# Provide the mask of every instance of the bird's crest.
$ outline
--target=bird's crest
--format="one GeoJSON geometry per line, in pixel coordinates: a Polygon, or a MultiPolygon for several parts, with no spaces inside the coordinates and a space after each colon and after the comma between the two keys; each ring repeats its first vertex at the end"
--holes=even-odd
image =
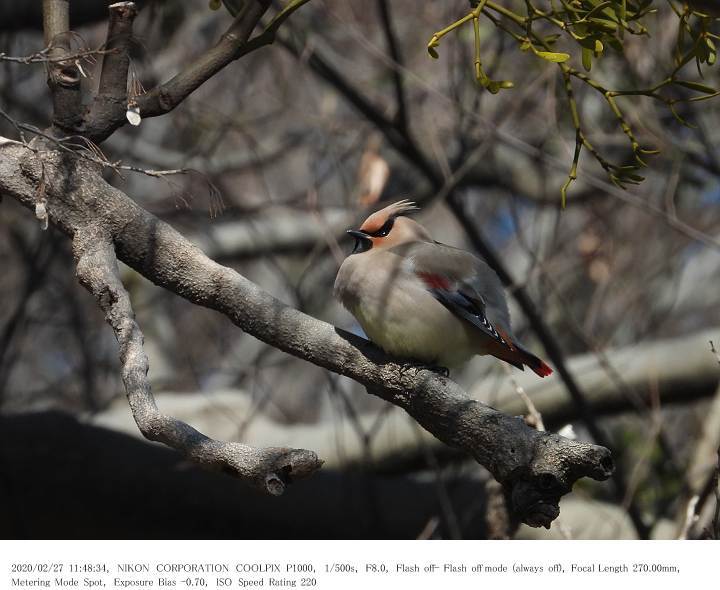
{"type": "Polygon", "coordinates": [[[413,201],[407,199],[403,199],[384,208],[374,213],[367,218],[360,228],[363,231],[370,233],[377,231],[389,220],[394,218],[404,213],[419,210],[413,201]]]}

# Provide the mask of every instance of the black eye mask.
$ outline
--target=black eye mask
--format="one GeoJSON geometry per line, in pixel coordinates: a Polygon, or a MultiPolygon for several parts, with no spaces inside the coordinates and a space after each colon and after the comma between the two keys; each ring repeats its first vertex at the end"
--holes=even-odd
{"type": "Polygon", "coordinates": [[[347,233],[354,237],[356,241],[352,253],[364,252],[372,248],[372,242],[371,237],[384,237],[388,235],[394,224],[396,218],[392,217],[385,222],[381,228],[373,232],[366,232],[359,230],[348,230],[347,233]]]}
{"type": "Polygon", "coordinates": [[[380,229],[374,232],[368,232],[368,235],[374,237],[384,237],[388,235],[391,230],[393,226],[395,221],[395,217],[390,217],[383,225],[380,229]]]}

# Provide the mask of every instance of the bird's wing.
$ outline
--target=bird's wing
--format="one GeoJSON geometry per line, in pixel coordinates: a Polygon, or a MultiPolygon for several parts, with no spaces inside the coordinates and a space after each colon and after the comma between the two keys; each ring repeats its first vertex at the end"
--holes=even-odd
{"type": "Polygon", "coordinates": [[[396,247],[393,251],[407,259],[410,270],[423,282],[430,293],[455,315],[471,324],[488,336],[506,347],[510,350],[514,350],[510,328],[509,315],[501,282],[494,271],[483,261],[468,252],[435,242],[416,242],[396,247]]]}

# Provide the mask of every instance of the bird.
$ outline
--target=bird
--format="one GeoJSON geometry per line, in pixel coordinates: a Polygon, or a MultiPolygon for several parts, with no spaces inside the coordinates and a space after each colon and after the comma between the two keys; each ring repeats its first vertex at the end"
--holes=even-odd
{"type": "Polygon", "coordinates": [[[542,378],[554,372],[548,365],[521,345],[512,333],[508,308],[502,284],[497,274],[486,262],[467,251],[434,241],[427,229],[406,215],[420,209],[407,198],[373,213],[357,228],[346,232],[355,239],[354,249],[341,264],[334,285],[334,295],[356,319],[370,340],[390,355],[412,361],[448,374],[450,369],[460,367],[476,355],[491,355],[522,370],[527,366],[542,378]]]}

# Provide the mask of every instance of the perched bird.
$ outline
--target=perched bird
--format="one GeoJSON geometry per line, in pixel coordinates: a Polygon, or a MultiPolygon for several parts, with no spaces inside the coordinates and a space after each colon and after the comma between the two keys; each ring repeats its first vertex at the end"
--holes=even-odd
{"type": "Polygon", "coordinates": [[[525,364],[541,377],[552,374],[551,368],[520,345],[511,332],[509,314],[502,285],[497,275],[486,263],[469,252],[442,244],[433,240],[426,229],[404,214],[418,209],[411,201],[402,200],[370,215],[359,228],[347,232],[356,239],[354,250],[341,265],[334,286],[335,295],[354,316],[370,339],[389,354],[418,361],[428,366],[448,368],[459,366],[475,355],[492,355],[524,371],[525,364]]]}

